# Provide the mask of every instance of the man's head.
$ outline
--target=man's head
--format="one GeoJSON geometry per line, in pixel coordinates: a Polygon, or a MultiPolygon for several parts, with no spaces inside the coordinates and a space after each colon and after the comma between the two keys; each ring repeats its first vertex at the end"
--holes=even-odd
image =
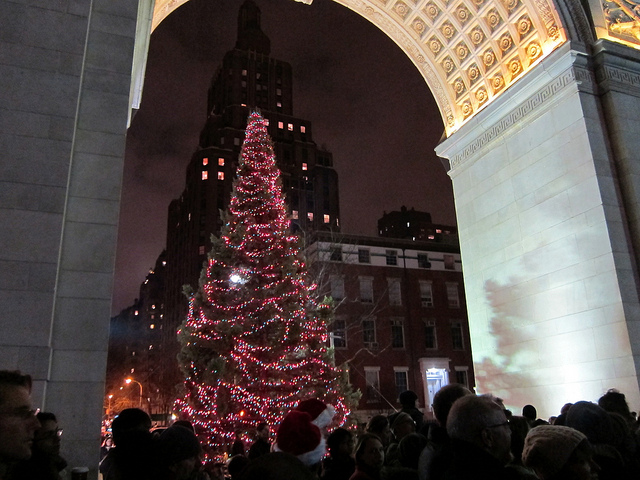
{"type": "Polygon", "coordinates": [[[433,410],[437,421],[442,427],[446,427],[446,423],[451,407],[456,400],[467,395],[472,395],[472,392],[467,388],[460,384],[450,384],[441,388],[435,395],[433,399],[433,410]]]}
{"type": "Polygon", "coordinates": [[[37,417],[41,426],[35,431],[33,445],[33,450],[34,452],[38,451],[48,457],[53,458],[58,457],[60,450],[60,437],[62,430],[58,428],[58,424],[55,414],[48,412],[38,412],[37,417]]]}
{"type": "Polygon", "coordinates": [[[31,376],[23,375],[16,371],[0,371],[0,463],[6,463],[31,457],[31,448],[35,431],[40,425],[32,407],[30,396],[31,386],[31,376]]]}
{"type": "Polygon", "coordinates": [[[418,397],[416,393],[410,390],[406,390],[399,394],[399,401],[403,408],[415,408],[418,397]]]}
{"type": "Polygon", "coordinates": [[[270,432],[268,424],[266,422],[262,422],[258,424],[256,428],[256,432],[257,438],[267,441],[269,438],[270,432]]]}
{"type": "Polygon", "coordinates": [[[408,413],[404,412],[399,412],[395,417],[392,423],[391,428],[394,434],[395,438],[399,441],[406,436],[410,434],[415,432],[416,428],[416,423],[408,413]]]}
{"type": "Polygon", "coordinates": [[[511,432],[508,421],[503,409],[489,397],[468,395],[460,398],[452,405],[447,421],[447,433],[451,439],[463,441],[475,445],[505,464],[509,462],[512,458],[510,447],[511,441],[511,432]]]}
{"type": "Polygon", "coordinates": [[[112,426],[113,440],[116,446],[123,446],[137,443],[141,438],[150,437],[149,429],[151,429],[152,423],[148,414],[142,410],[137,408],[130,408],[122,411],[113,419],[112,426]]]}
{"type": "Polygon", "coordinates": [[[531,422],[534,422],[537,418],[537,412],[536,408],[532,405],[528,404],[523,407],[522,412],[522,416],[524,417],[531,422]]]}

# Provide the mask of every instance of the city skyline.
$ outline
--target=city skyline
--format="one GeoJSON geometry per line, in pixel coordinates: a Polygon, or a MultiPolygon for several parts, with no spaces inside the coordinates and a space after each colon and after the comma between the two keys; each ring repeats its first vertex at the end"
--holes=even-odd
{"type": "MultiPolygon", "coordinates": [[[[440,116],[426,84],[405,54],[383,33],[357,14],[334,2],[316,0],[310,7],[287,0],[256,0],[262,12],[262,28],[271,40],[271,56],[291,63],[294,74],[294,115],[310,119],[313,125],[316,142],[332,151],[340,180],[342,232],[375,236],[376,221],[386,211],[397,210],[403,205],[430,212],[437,223],[456,224],[451,184],[442,165],[433,151],[443,131],[440,116]]],[[[242,1],[230,2],[191,0],[164,21],[152,35],[145,87],[140,111],[134,117],[128,134],[112,314],[131,304],[138,295],[139,286],[165,245],[167,209],[170,201],[179,196],[184,187],[185,167],[197,147],[199,133],[206,119],[206,94],[209,83],[225,52],[233,48],[235,42],[237,13],[242,1]]]]}

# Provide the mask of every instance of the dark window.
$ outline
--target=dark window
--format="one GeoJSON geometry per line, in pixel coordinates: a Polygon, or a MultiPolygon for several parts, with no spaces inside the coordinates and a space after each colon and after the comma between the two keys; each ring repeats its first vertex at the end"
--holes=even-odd
{"type": "Polygon", "coordinates": [[[392,320],[391,325],[392,344],[392,348],[404,348],[404,331],[403,324],[402,320],[392,320]]]}
{"type": "Polygon", "coordinates": [[[342,261],[342,250],[341,246],[333,246],[331,247],[330,248],[330,260],[333,261],[342,261]]]}
{"type": "Polygon", "coordinates": [[[431,321],[427,321],[425,324],[425,349],[437,349],[437,342],[436,329],[435,322],[431,321]]]}
{"type": "Polygon", "coordinates": [[[453,322],[451,325],[452,349],[457,350],[464,350],[464,344],[463,337],[462,326],[460,322],[453,322]]]}
{"type": "Polygon", "coordinates": [[[429,261],[428,255],[426,254],[418,254],[417,258],[418,260],[418,264],[419,268],[431,268],[431,264],[429,261]]]}
{"type": "Polygon", "coordinates": [[[375,330],[375,320],[362,320],[363,341],[366,345],[375,343],[376,339],[375,330]]]}
{"type": "Polygon", "coordinates": [[[456,383],[457,383],[466,387],[468,387],[468,374],[467,370],[457,370],[455,371],[456,383]]]}
{"type": "Polygon", "coordinates": [[[370,250],[368,249],[358,249],[358,259],[359,263],[370,263],[370,250]]]}
{"type": "Polygon", "coordinates": [[[397,265],[397,251],[395,250],[386,250],[386,264],[389,265],[397,265]]]}
{"type": "Polygon", "coordinates": [[[395,375],[396,393],[399,396],[403,392],[408,390],[408,384],[407,371],[395,371],[394,373],[395,375]]]}

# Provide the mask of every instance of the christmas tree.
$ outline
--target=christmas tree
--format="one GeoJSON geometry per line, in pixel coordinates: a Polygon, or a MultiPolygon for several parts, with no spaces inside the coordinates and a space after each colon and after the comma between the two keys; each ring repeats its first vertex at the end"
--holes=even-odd
{"type": "Polygon", "coordinates": [[[250,433],[261,420],[277,427],[282,418],[303,399],[318,398],[335,406],[337,424],[343,424],[353,397],[339,369],[333,367],[333,354],[326,346],[327,334],[325,319],[331,310],[330,304],[317,301],[314,297],[297,236],[291,234],[280,177],[265,119],[254,111],[249,117],[230,204],[220,238],[214,238],[211,252],[202,273],[198,292],[190,296],[189,314],[179,332],[182,348],[180,361],[185,375],[186,395],[178,403],[179,410],[192,421],[208,456],[232,442],[236,431],[250,433]]]}

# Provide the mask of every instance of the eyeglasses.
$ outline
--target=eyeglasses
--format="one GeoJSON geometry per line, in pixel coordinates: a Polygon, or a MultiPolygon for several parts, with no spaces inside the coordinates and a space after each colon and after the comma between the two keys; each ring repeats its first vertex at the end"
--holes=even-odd
{"type": "Polygon", "coordinates": [[[508,420],[504,422],[499,424],[490,425],[483,427],[486,428],[494,428],[507,426],[508,427],[510,422],[508,420]]]}
{"type": "Polygon", "coordinates": [[[36,416],[40,412],[40,408],[33,409],[21,408],[5,411],[0,411],[0,415],[7,415],[17,417],[23,420],[28,420],[36,416]]]}
{"type": "Polygon", "coordinates": [[[59,438],[61,437],[63,433],[63,429],[58,428],[58,429],[46,432],[47,433],[36,434],[36,436],[35,440],[46,440],[50,439],[59,438]]]}

